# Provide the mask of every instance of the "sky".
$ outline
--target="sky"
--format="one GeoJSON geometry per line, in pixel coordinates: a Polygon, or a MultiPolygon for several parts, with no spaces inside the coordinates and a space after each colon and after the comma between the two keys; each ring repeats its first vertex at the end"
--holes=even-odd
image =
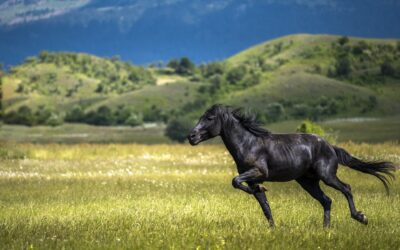
{"type": "Polygon", "coordinates": [[[122,59],[138,64],[145,64],[168,60],[186,55],[197,63],[201,63],[224,59],[242,50],[264,41],[286,35],[300,33],[344,35],[373,38],[400,38],[400,0],[392,0],[257,0],[117,0],[113,1],[101,0],[0,0],[0,61],[7,66],[19,64],[27,57],[37,55],[41,50],[83,52],[108,57],[118,55],[122,59]]]}

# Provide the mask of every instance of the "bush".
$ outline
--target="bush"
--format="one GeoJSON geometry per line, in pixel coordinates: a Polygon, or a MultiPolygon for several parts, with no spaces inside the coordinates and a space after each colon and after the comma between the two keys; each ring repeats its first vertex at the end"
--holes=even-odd
{"type": "Polygon", "coordinates": [[[46,124],[46,122],[50,117],[52,114],[52,112],[49,108],[42,106],[41,105],[35,113],[35,117],[37,125],[38,124],[46,124]]]}
{"type": "Polygon", "coordinates": [[[124,124],[127,125],[134,127],[132,126],[138,126],[143,124],[143,118],[141,114],[131,113],[129,117],[125,120],[124,124]]]}
{"type": "Polygon", "coordinates": [[[338,39],[338,43],[342,46],[349,42],[349,38],[347,36],[343,36],[338,39]]]}
{"type": "Polygon", "coordinates": [[[166,128],[165,135],[171,139],[172,140],[182,143],[184,142],[193,125],[192,121],[189,119],[185,117],[181,117],[179,118],[174,118],[169,121],[166,128]]]}
{"type": "Polygon", "coordinates": [[[65,117],[65,121],[67,122],[71,122],[84,123],[85,121],[85,114],[83,108],[80,106],[75,106],[71,111],[67,112],[67,113],[65,117]]]}
{"type": "Polygon", "coordinates": [[[395,76],[396,71],[394,67],[391,62],[387,61],[385,61],[385,62],[381,64],[380,69],[380,71],[382,76],[395,76]]]}
{"type": "Polygon", "coordinates": [[[226,77],[227,81],[231,84],[237,84],[243,79],[247,72],[246,68],[243,66],[238,66],[238,67],[231,69],[228,73],[226,77]]]}
{"type": "Polygon", "coordinates": [[[285,109],[284,109],[283,105],[278,102],[274,102],[276,103],[271,103],[267,105],[266,110],[266,112],[263,118],[261,118],[262,122],[275,122],[280,120],[284,117],[285,113],[285,109]]]}
{"type": "Polygon", "coordinates": [[[50,117],[46,120],[45,125],[52,126],[57,126],[62,125],[64,121],[63,120],[62,116],[58,114],[54,113],[51,113],[50,117]]]}
{"type": "Polygon", "coordinates": [[[147,122],[155,122],[166,121],[167,118],[163,111],[155,105],[153,105],[149,108],[144,110],[143,115],[143,120],[147,122]]]}
{"type": "Polygon", "coordinates": [[[318,135],[323,137],[324,135],[325,137],[325,132],[323,128],[320,126],[314,123],[313,123],[309,120],[305,120],[297,127],[296,132],[303,133],[317,134],[318,135]]]}
{"type": "Polygon", "coordinates": [[[194,73],[195,67],[194,63],[188,58],[186,57],[182,57],[182,58],[178,60],[176,59],[171,60],[167,65],[169,67],[173,69],[174,69],[175,73],[182,75],[190,75],[194,73]]]}
{"type": "Polygon", "coordinates": [[[320,136],[324,138],[331,143],[335,143],[336,139],[336,137],[332,132],[328,133],[326,133],[324,129],[320,126],[314,123],[309,120],[305,120],[297,127],[296,132],[298,133],[302,133],[315,134],[320,136]]]}
{"type": "Polygon", "coordinates": [[[351,64],[349,58],[346,56],[341,56],[343,57],[339,57],[336,62],[336,76],[346,76],[350,74],[351,72],[351,64]]]}
{"type": "Polygon", "coordinates": [[[23,125],[32,126],[36,124],[36,120],[35,117],[30,108],[24,105],[19,108],[17,112],[13,111],[7,113],[4,117],[4,122],[10,124],[18,124],[23,125]]]}
{"type": "Polygon", "coordinates": [[[97,125],[104,125],[106,126],[113,125],[115,121],[115,118],[111,110],[111,109],[106,106],[102,106],[98,108],[96,112],[92,111],[87,114],[86,117],[86,122],[90,124],[97,125]]]}
{"type": "Polygon", "coordinates": [[[204,65],[201,66],[201,72],[204,77],[208,78],[215,75],[223,75],[225,70],[225,66],[223,63],[219,62],[214,62],[204,65]]]}

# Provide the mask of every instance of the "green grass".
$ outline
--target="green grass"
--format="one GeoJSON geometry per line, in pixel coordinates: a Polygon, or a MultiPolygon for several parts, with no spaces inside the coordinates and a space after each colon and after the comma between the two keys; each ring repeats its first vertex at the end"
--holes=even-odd
{"type": "MultiPolygon", "coordinates": [[[[168,143],[172,143],[170,139],[164,135],[165,125],[159,124],[148,124],[143,127],[139,127],[117,126],[113,127],[101,126],[94,126],[83,124],[64,124],[58,127],[40,126],[31,127],[16,125],[3,125],[0,129],[0,142],[56,143],[141,143],[145,144],[168,143]]],[[[347,141],[377,143],[389,141],[400,142],[400,116],[393,117],[375,118],[356,118],[329,120],[318,122],[328,133],[333,133],[339,142],[345,142],[347,141]]],[[[294,133],[297,127],[301,124],[302,120],[289,120],[265,125],[265,127],[275,133],[294,133]]],[[[219,139],[211,141],[211,143],[221,143],[219,139]]]]}
{"type": "Polygon", "coordinates": [[[19,142],[42,143],[111,143],[115,142],[122,143],[142,143],[146,144],[163,143],[168,143],[172,142],[164,135],[164,130],[165,126],[160,124],[148,124],[143,127],[113,126],[114,127],[98,126],[94,126],[83,124],[65,124],[57,127],[41,126],[30,127],[17,125],[3,125],[0,129],[0,142],[19,142]]]}
{"type": "MultiPolygon", "coordinates": [[[[334,137],[337,137],[337,141],[342,142],[350,141],[357,142],[361,142],[376,143],[388,141],[396,142],[400,142],[400,130],[398,129],[400,126],[400,116],[393,116],[395,117],[373,118],[353,118],[335,119],[318,122],[328,133],[333,133],[334,137]]],[[[270,130],[276,133],[290,133],[294,132],[301,122],[300,120],[290,120],[281,122],[273,123],[265,126],[270,130]]]]}
{"type": "MultiPolygon", "coordinates": [[[[198,147],[158,145],[149,146],[139,145],[42,145],[16,144],[1,150],[19,151],[18,157],[3,157],[0,161],[0,247],[4,249],[128,249],[267,249],[397,249],[400,244],[400,216],[398,209],[400,202],[400,186],[398,181],[393,183],[391,196],[386,196],[383,187],[375,178],[341,167],[338,174],[342,180],[351,184],[357,208],[368,216],[370,224],[366,227],[350,218],[345,198],[340,193],[324,186],[327,193],[333,200],[332,217],[332,228],[322,229],[322,208],[295,183],[265,183],[269,190],[267,194],[277,226],[275,230],[271,230],[254,198],[231,187],[231,180],[236,173],[232,160],[223,147],[212,145],[198,147]]],[[[363,145],[351,144],[341,144],[345,148],[361,157],[371,159],[380,158],[400,162],[400,147],[396,144],[363,145]]]]}

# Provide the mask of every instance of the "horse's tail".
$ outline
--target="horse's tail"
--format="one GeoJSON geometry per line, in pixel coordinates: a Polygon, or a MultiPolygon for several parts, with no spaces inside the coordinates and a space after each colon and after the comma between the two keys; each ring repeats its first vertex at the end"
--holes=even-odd
{"type": "Polygon", "coordinates": [[[347,166],[358,171],[372,175],[378,178],[382,182],[385,187],[387,193],[389,193],[389,179],[395,179],[395,175],[392,173],[397,169],[392,162],[378,161],[363,161],[352,156],[346,151],[344,149],[334,146],[333,146],[340,164],[347,166]]]}

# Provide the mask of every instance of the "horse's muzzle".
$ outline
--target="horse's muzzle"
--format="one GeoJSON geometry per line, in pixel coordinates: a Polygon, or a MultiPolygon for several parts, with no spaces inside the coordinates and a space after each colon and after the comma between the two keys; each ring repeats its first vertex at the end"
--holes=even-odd
{"type": "Polygon", "coordinates": [[[199,133],[197,133],[191,132],[187,137],[187,138],[189,142],[192,146],[199,144],[201,141],[201,137],[199,133]]]}

